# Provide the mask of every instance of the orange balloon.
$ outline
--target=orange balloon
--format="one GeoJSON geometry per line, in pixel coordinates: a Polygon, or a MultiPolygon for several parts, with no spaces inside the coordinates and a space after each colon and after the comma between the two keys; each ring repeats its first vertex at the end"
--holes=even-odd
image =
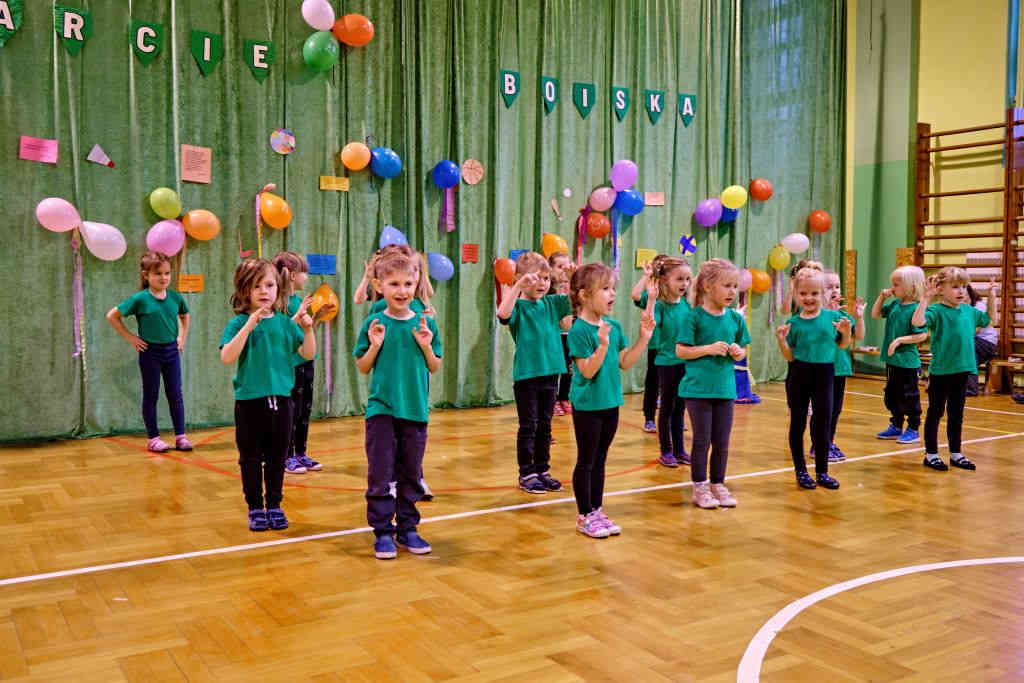
{"type": "Polygon", "coordinates": [[[824,233],[828,231],[833,223],[830,214],[822,210],[813,210],[808,217],[808,222],[811,229],[815,232],[820,233],[824,233]]]}
{"type": "Polygon", "coordinates": [[[367,17],[357,14],[348,14],[337,20],[332,28],[333,35],[340,41],[351,46],[364,46],[370,42],[374,35],[374,25],[367,17]]]}
{"type": "Polygon", "coordinates": [[[495,276],[500,283],[511,286],[516,282],[516,263],[510,259],[506,258],[499,258],[494,261],[493,267],[495,276]]]}
{"type": "Polygon", "coordinates": [[[771,277],[763,270],[750,268],[749,270],[751,274],[751,290],[756,293],[766,293],[771,287],[771,277]]]}
{"type": "Polygon", "coordinates": [[[587,234],[595,238],[602,238],[608,235],[611,229],[611,225],[608,219],[604,214],[596,212],[592,212],[587,216],[586,226],[587,234]]]}
{"type": "Polygon", "coordinates": [[[542,254],[548,259],[552,253],[559,252],[569,254],[569,249],[567,243],[562,237],[552,233],[544,233],[542,240],[542,254]]]}
{"type": "Polygon", "coordinates": [[[262,219],[271,227],[278,229],[282,229],[286,227],[290,224],[292,217],[290,206],[283,198],[268,192],[263,192],[260,196],[260,211],[262,219]]]}
{"type": "Polygon", "coordinates": [[[757,178],[751,181],[749,190],[750,196],[759,201],[765,201],[772,197],[773,191],[773,186],[769,180],[762,178],[757,178]]]}
{"type": "Polygon", "coordinates": [[[214,238],[219,232],[221,228],[220,222],[216,215],[209,211],[201,210],[192,210],[186,213],[182,220],[185,231],[193,238],[202,241],[208,241],[214,238]]]}
{"type": "Polygon", "coordinates": [[[312,301],[309,308],[313,315],[316,321],[329,321],[334,319],[338,315],[340,304],[339,299],[327,283],[323,283],[317,289],[312,296],[312,301]]]}
{"type": "Polygon", "coordinates": [[[341,153],[342,162],[347,169],[352,170],[362,170],[371,162],[371,153],[369,148],[365,144],[358,142],[352,142],[344,146],[341,153]]]}

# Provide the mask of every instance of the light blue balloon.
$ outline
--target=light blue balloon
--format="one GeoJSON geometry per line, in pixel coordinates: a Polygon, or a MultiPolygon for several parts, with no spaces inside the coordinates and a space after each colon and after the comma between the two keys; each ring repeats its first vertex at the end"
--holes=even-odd
{"type": "Polygon", "coordinates": [[[438,281],[446,281],[452,278],[454,274],[454,266],[451,260],[442,254],[431,252],[427,254],[427,260],[430,278],[431,277],[438,281]]]}
{"type": "Polygon", "coordinates": [[[380,248],[391,245],[407,245],[408,243],[406,236],[399,230],[393,226],[386,224],[380,236],[379,243],[380,248]]]}

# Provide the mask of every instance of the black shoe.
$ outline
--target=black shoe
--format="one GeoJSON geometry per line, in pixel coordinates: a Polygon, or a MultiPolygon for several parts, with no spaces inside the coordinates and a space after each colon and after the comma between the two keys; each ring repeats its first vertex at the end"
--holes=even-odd
{"type": "Polygon", "coordinates": [[[808,489],[814,489],[818,486],[807,471],[798,471],[796,474],[798,484],[801,488],[808,489]]]}
{"type": "Polygon", "coordinates": [[[949,464],[954,467],[967,470],[976,470],[976,465],[971,461],[965,457],[962,457],[958,459],[951,458],[949,464]]]}
{"type": "Polygon", "coordinates": [[[548,471],[537,475],[538,479],[545,489],[547,491],[560,491],[562,488],[562,483],[558,480],[550,476],[550,472],[548,471]]]}
{"type": "Polygon", "coordinates": [[[840,485],[838,481],[832,477],[827,473],[817,473],[816,478],[817,484],[825,488],[832,490],[838,489],[840,485]]]}
{"type": "Polygon", "coordinates": [[[535,494],[545,494],[547,490],[536,474],[531,474],[519,478],[518,483],[520,489],[528,493],[535,494]]]}
{"type": "Polygon", "coordinates": [[[932,460],[926,457],[925,457],[923,461],[924,466],[925,466],[938,471],[948,471],[948,467],[945,462],[940,459],[932,460]]]}

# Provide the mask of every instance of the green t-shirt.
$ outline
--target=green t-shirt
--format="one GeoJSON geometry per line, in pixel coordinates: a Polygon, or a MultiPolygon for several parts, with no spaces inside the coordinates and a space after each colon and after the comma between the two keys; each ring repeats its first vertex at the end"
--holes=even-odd
{"type": "Polygon", "coordinates": [[[565,357],[562,348],[559,321],[572,312],[567,295],[546,295],[535,301],[524,298],[517,299],[510,316],[507,320],[499,318],[499,322],[508,326],[516,345],[513,369],[513,380],[518,381],[532,378],[566,373],[565,357]]]}
{"type": "Polygon", "coordinates": [[[116,307],[122,316],[137,316],[138,336],[147,343],[166,344],[176,342],[178,335],[178,316],[190,312],[181,294],[171,289],[165,290],[167,296],[162,300],[155,297],[147,287],[123,301],[116,307]]]}
{"type": "MultiPolygon", "coordinates": [[[[660,333],[660,328],[656,326],[648,345],[648,350],[655,350],[659,348],[661,336],[660,333]]],[[[641,309],[646,309],[649,299],[648,293],[646,289],[644,289],[639,300],[634,301],[635,306],[641,309]]]]}
{"type": "Polygon", "coordinates": [[[425,317],[428,327],[433,334],[431,348],[437,357],[442,357],[442,344],[436,323],[432,317],[417,313],[406,320],[398,320],[383,312],[367,317],[359,332],[353,354],[356,359],[364,356],[370,347],[368,332],[371,323],[376,320],[386,328],[385,337],[374,364],[371,377],[370,390],[365,415],[366,419],[379,415],[389,415],[396,418],[424,423],[428,421],[429,403],[429,372],[424,355],[413,334],[419,327],[421,317],[425,317]]]}
{"type": "MultiPolygon", "coordinates": [[[[371,306],[370,315],[384,312],[387,308],[387,303],[384,298],[380,298],[371,306]]],[[[423,313],[426,307],[418,298],[414,298],[410,303],[410,309],[417,314],[423,313]]]]}
{"type": "MultiPolygon", "coordinates": [[[[627,346],[628,341],[618,321],[606,316],[602,318],[610,325],[608,346],[603,363],[596,373],[588,380],[576,367],[572,375],[569,398],[574,409],[588,411],[603,410],[620,406],[624,404],[621,385],[621,373],[619,365],[619,352],[627,346]]],[[[586,359],[598,349],[598,326],[586,321],[578,317],[568,333],[568,345],[570,358],[586,359]]]]}
{"type": "MultiPolygon", "coordinates": [[[[287,309],[288,315],[290,318],[294,316],[301,305],[303,298],[293,293],[289,298],[289,301],[287,309]]],[[[308,362],[314,362],[312,361],[308,361],[296,352],[294,359],[295,366],[298,366],[308,362]]],[[[314,357],[314,361],[318,355],[318,350],[314,357]]]]}
{"type": "MultiPolygon", "coordinates": [[[[262,319],[250,333],[237,362],[237,370],[234,378],[235,400],[246,400],[269,396],[290,396],[294,383],[295,376],[293,359],[304,338],[304,333],[300,326],[284,314],[276,311],[272,317],[262,319]]],[[[242,312],[230,320],[221,338],[221,348],[229,343],[245,325],[249,315],[242,312]]]]}
{"type": "MultiPolygon", "coordinates": [[[[837,349],[834,365],[834,375],[837,377],[847,377],[852,376],[852,362],[849,349],[837,349]]],[[[857,321],[846,311],[840,308],[839,312],[840,316],[849,320],[851,324],[851,332],[852,334],[857,321]]]]}
{"type": "Polygon", "coordinates": [[[785,340],[792,350],[795,360],[810,363],[834,363],[838,349],[836,341],[840,335],[833,324],[841,318],[838,312],[827,309],[820,309],[818,315],[810,319],[795,315],[789,318],[788,323],[792,326],[785,340]]]}
{"type": "Polygon", "coordinates": [[[916,327],[911,324],[912,317],[918,305],[916,301],[904,304],[897,299],[893,299],[884,305],[882,309],[882,315],[886,320],[884,339],[881,349],[881,361],[887,365],[906,368],[919,368],[921,364],[917,345],[911,344],[904,344],[900,346],[895,354],[891,356],[888,353],[889,346],[897,337],[920,333],[927,330],[922,327],[916,327]]]}
{"type": "Polygon", "coordinates": [[[677,303],[673,304],[660,299],[655,303],[654,317],[656,325],[655,330],[659,334],[660,342],[657,346],[649,346],[649,348],[657,348],[658,352],[654,362],[656,366],[670,366],[683,364],[684,360],[676,357],[676,341],[681,333],[683,324],[691,310],[689,303],[682,297],[677,303]]]}
{"type": "MultiPolygon", "coordinates": [[[[751,341],[745,319],[735,310],[727,309],[720,315],[714,315],[708,312],[700,305],[691,310],[684,320],[675,342],[689,346],[704,346],[719,341],[746,347],[751,341]]],[[[718,356],[706,355],[686,362],[686,374],[680,383],[678,395],[685,398],[737,399],[734,361],[731,356],[718,356]]]]}
{"type": "Polygon", "coordinates": [[[932,358],[929,371],[931,375],[947,375],[965,372],[975,374],[978,369],[974,345],[974,339],[976,328],[987,326],[991,322],[988,314],[964,303],[954,308],[940,302],[929,305],[926,311],[926,326],[931,333],[930,347],[932,358]]]}

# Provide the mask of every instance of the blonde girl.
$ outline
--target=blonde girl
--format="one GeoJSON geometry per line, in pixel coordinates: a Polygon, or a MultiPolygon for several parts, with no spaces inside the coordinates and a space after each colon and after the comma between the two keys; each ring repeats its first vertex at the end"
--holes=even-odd
{"type": "MultiPolygon", "coordinates": [[[[659,386],[658,373],[655,362],[660,342],[660,334],[656,327],[648,348],[643,398],[644,431],[650,433],[658,432],[656,416],[659,386]]],[[[631,290],[631,297],[636,307],[643,309],[648,309],[649,290],[653,289],[657,297],[657,284],[654,280],[653,274],[654,270],[663,259],[668,257],[664,254],[659,254],[643,267],[643,274],[631,290]]]]}
{"type": "Polygon", "coordinates": [[[653,312],[657,336],[657,344],[653,344],[655,355],[654,364],[659,386],[658,431],[660,451],[659,463],[664,466],[674,468],[680,465],[690,465],[690,456],[686,451],[683,435],[685,400],[679,393],[679,386],[686,373],[685,361],[676,355],[676,341],[691,307],[686,298],[692,279],[692,271],[687,261],[679,257],[665,256],[652,263],[650,280],[657,288],[657,299],[653,312]]]}
{"type": "MultiPolygon", "coordinates": [[[[568,346],[567,342],[568,332],[573,322],[572,314],[566,316],[559,322],[561,343],[567,371],[559,376],[559,383],[554,412],[557,417],[571,414],[571,405],[569,401],[569,390],[571,382],[571,360],[568,354],[568,346]]],[[[575,265],[565,252],[552,252],[548,258],[551,271],[551,285],[548,294],[568,295],[571,276],[575,269],[575,265]]]]}

